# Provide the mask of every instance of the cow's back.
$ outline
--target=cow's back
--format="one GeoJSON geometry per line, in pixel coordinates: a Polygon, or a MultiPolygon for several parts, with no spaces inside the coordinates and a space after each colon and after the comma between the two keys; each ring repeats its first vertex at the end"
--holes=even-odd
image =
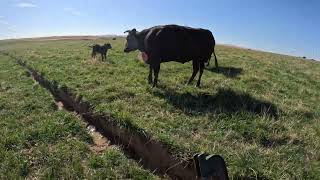
{"type": "Polygon", "coordinates": [[[205,61],[210,59],[212,53],[215,45],[215,41],[212,34],[209,30],[201,29],[197,29],[188,27],[173,25],[167,25],[165,26],[161,26],[155,27],[151,30],[153,34],[152,43],[153,49],[156,49],[161,57],[161,61],[176,61],[184,63],[193,59],[203,60],[205,61]]]}
{"type": "Polygon", "coordinates": [[[101,46],[97,44],[93,46],[93,51],[97,53],[100,53],[101,49],[101,46]]]}

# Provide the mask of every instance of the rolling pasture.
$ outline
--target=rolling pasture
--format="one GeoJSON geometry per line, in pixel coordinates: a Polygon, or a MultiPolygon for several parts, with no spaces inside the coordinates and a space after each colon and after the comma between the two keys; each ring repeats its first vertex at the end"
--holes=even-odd
{"type": "MultiPolygon", "coordinates": [[[[320,63],[300,58],[221,45],[216,46],[216,53],[220,68],[215,68],[211,60],[211,66],[206,68],[202,77],[202,85],[200,89],[194,87],[195,83],[189,86],[185,84],[193,71],[191,63],[181,64],[173,62],[161,64],[158,88],[151,88],[147,81],[148,67],[140,61],[138,52],[127,54],[123,53],[124,39],[119,37],[117,40],[108,39],[86,40],[77,39],[61,40],[20,40],[0,41],[0,50],[25,61],[48,79],[56,81],[59,85],[66,87],[92,105],[94,112],[110,115],[120,124],[132,129],[149,135],[154,139],[166,145],[171,153],[182,159],[188,159],[196,152],[206,152],[223,156],[226,160],[230,178],[238,179],[316,179],[320,177],[320,63]],[[104,43],[111,42],[113,49],[109,50],[106,62],[91,59],[91,50],[88,46],[94,43],[104,43]]],[[[1,111],[1,135],[6,138],[1,140],[1,156],[6,159],[0,165],[0,169],[11,176],[33,176],[40,172],[49,177],[88,175],[95,166],[101,167],[93,172],[102,174],[110,168],[124,176],[120,178],[130,177],[155,178],[152,174],[143,170],[135,163],[125,157],[118,148],[112,148],[98,156],[91,153],[85,145],[91,142],[90,137],[81,123],[68,112],[53,110],[49,94],[38,85],[33,84],[32,80],[22,68],[16,65],[14,59],[0,55],[1,71],[1,111]],[[55,157],[46,161],[53,162],[42,166],[43,160],[37,160],[52,151],[55,157]],[[127,165],[118,169],[105,165],[112,161],[127,165]],[[36,162],[30,165],[31,161],[22,154],[30,152],[30,156],[35,158],[36,162]],[[66,162],[70,163],[65,171],[60,165],[66,162]],[[35,172],[29,171],[40,167],[47,169],[35,172]],[[16,169],[2,169],[10,165],[16,169]],[[72,158],[73,161],[67,161],[63,158],[72,158]],[[95,158],[101,164],[95,165],[95,158]],[[67,171],[74,174],[63,174],[67,171]],[[81,163],[84,158],[85,163],[81,163]]]]}

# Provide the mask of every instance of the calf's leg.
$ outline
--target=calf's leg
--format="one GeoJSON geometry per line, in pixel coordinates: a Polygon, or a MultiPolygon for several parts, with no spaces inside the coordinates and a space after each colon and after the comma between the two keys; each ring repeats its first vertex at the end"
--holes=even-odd
{"type": "Polygon", "coordinates": [[[101,58],[102,62],[104,60],[104,56],[102,52],[101,54],[101,58]]]}
{"type": "Polygon", "coordinates": [[[106,53],[104,53],[103,55],[105,62],[106,60],[106,53]]]}
{"type": "Polygon", "coordinates": [[[91,58],[95,58],[96,55],[94,51],[93,50],[91,55],[93,57],[91,58]]]}
{"type": "Polygon", "coordinates": [[[198,61],[194,60],[193,61],[193,72],[188,82],[189,85],[194,79],[199,70],[199,65],[198,61]]]}

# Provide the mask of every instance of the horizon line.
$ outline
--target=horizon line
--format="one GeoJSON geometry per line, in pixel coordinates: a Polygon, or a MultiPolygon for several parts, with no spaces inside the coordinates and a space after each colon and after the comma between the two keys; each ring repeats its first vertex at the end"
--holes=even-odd
{"type": "MultiPolygon", "coordinates": [[[[0,41],[20,40],[25,40],[40,39],[51,38],[62,38],[60,39],[51,39],[54,40],[63,40],[72,39],[71,37],[95,37],[99,38],[108,37],[126,37],[126,35],[114,34],[89,34],[85,35],[62,35],[42,36],[34,36],[26,37],[12,38],[8,38],[0,39],[0,41]]],[[[275,52],[270,50],[263,49],[259,49],[247,46],[235,44],[225,43],[217,43],[217,45],[227,46],[235,48],[250,50],[255,51],[263,52],[281,55],[289,56],[297,58],[301,58],[306,60],[317,61],[315,62],[320,62],[320,59],[314,58],[309,58],[305,56],[301,56],[283,53],[279,52],[275,52]]]]}

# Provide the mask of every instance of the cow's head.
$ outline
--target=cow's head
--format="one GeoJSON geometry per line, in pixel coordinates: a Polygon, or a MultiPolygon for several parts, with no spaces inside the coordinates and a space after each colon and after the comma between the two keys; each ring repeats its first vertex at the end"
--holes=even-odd
{"type": "Polygon", "coordinates": [[[131,29],[133,30],[128,30],[123,33],[128,33],[127,37],[126,38],[127,41],[126,42],[124,52],[129,53],[129,52],[137,50],[138,48],[137,32],[136,29],[131,29]]]}

